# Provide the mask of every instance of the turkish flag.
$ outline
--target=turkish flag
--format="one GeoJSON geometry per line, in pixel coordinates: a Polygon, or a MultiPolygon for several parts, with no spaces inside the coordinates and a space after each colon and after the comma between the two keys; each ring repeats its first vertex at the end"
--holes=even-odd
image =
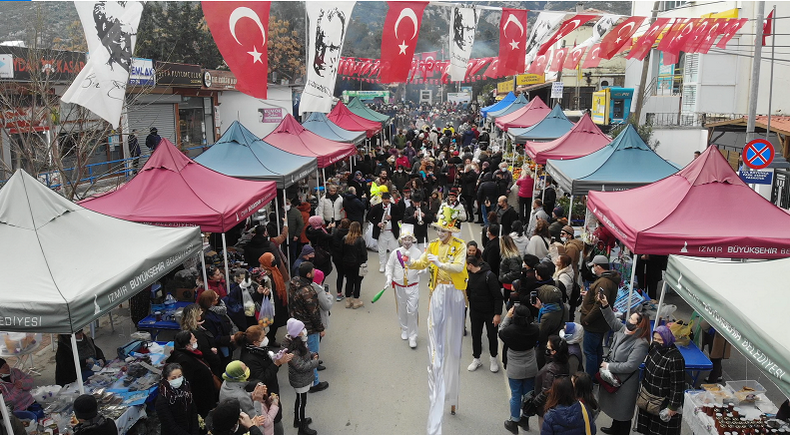
{"type": "Polygon", "coordinates": [[[585,52],[588,47],[583,45],[581,46],[574,46],[568,53],[562,68],[566,69],[576,69],[581,59],[585,52]]]}
{"type": "Polygon", "coordinates": [[[224,59],[237,79],[236,89],[251,96],[263,99],[267,98],[268,53],[267,48],[270,2],[222,1],[203,1],[202,6],[205,18],[216,43],[224,59]]]}
{"type": "Polygon", "coordinates": [[[681,18],[677,18],[674,23],[662,38],[657,47],[658,50],[664,52],[664,56],[663,65],[672,65],[678,60],[680,48],[679,47],[684,34],[684,29],[687,35],[689,26],[693,26],[693,20],[691,19],[686,20],[681,18]]]}
{"type": "Polygon", "coordinates": [[[438,54],[437,50],[432,52],[425,52],[421,54],[423,74],[426,77],[432,77],[435,71],[435,65],[438,54]]]}
{"type": "Polygon", "coordinates": [[[631,42],[633,34],[637,31],[639,27],[646,18],[638,16],[629,18],[612,30],[602,39],[599,57],[606,59],[610,59],[618,53],[626,49],[631,42]]]}
{"type": "Polygon", "coordinates": [[[726,48],[726,44],[734,37],[736,33],[749,19],[744,18],[739,19],[731,19],[725,24],[725,28],[722,32],[722,36],[717,45],[716,46],[723,49],[726,48]]]}
{"type": "Polygon", "coordinates": [[[411,61],[414,55],[424,10],[428,3],[423,1],[388,1],[389,9],[383,27],[381,50],[381,82],[386,83],[405,82],[409,76],[409,71],[412,65],[411,61]]]}
{"type": "Polygon", "coordinates": [[[526,73],[535,74],[544,74],[549,60],[549,56],[545,54],[543,55],[539,55],[529,66],[526,73]]]}
{"type": "Polygon", "coordinates": [[[720,18],[714,20],[708,28],[704,32],[700,31],[700,39],[693,51],[698,53],[707,54],[708,52],[715,42],[717,37],[724,31],[727,22],[727,18],[720,18]]]}
{"type": "Polygon", "coordinates": [[[373,65],[373,63],[372,59],[365,59],[363,63],[362,62],[362,67],[359,74],[362,75],[366,75],[371,69],[373,65]]]}
{"type": "Polygon", "coordinates": [[[568,52],[571,49],[567,48],[562,48],[554,51],[554,55],[553,55],[549,69],[549,72],[558,72],[562,70],[562,67],[568,52]]]}
{"type": "Polygon", "coordinates": [[[540,55],[544,54],[558,41],[585,23],[598,16],[596,15],[585,15],[579,14],[563,22],[557,32],[546,42],[539,49],[537,54],[540,55]]]}
{"type": "Polygon", "coordinates": [[[492,61],[492,58],[488,57],[490,58],[486,58],[474,59],[471,61],[473,64],[469,70],[469,76],[476,75],[484,66],[492,61]]]}
{"type": "Polygon", "coordinates": [[[765,46],[767,37],[772,36],[772,25],[774,20],[773,15],[774,11],[773,9],[768,15],[765,20],[763,26],[763,34],[762,45],[765,46]]]}
{"type": "Polygon", "coordinates": [[[601,44],[596,44],[591,47],[588,53],[583,64],[582,63],[582,68],[593,68],[597,67],[601,60],[599,55],[601,48],[601,44]]]}
{"type": "Polygon", "coordinates": [[[696,53],[698,48],[708,34],[711,28],[715,24],[715,19],[710,18],[700,19],[690,33],[684,40],[679,50],[688,53],[696,53]]]}
{"type": "Polygon", "coordinates": [[[525,60],[524,51],[526,46],[527,30],[527,22],[528,10],[503,8],[500,23],[499,48],[499,65],[498,69],[507,75],[517,74],[522,73],[525,69],[525,60]]]}
{"type": "Polygon", "coordinates": [[[635,58],[642,61],[644,58],[651,49],[654,42],[660,34],[662,29],[668,24],[671,19],[669,18],[657,18],[644,35],[643,35],[635,42],[626,58],[629,59],[635,58]]]}
{"type": "MultiPolygon", "coordinates": [[[[493,61],[491,62],[483,75],[485,77],[494,79],[502,76],[498,73],[500,62],[500,58],[493,58],[493,61]]],[[[522,52],[522,57],[524,57],[523,54],[522,52]]]]}

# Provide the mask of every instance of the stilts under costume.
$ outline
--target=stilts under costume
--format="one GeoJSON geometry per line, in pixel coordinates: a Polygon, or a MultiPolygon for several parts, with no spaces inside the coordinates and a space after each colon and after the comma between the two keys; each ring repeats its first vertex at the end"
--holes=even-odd
{"type": "Polygon", "coordinates": [[[450,402],[452,414],[458,406],[460,375],[460,366],[464,321],[465,294],[467,277],[466,262],[466,246],[464,241],[454,237],[452,233],[460,232],[460,222],[457,210],[450,207],[442,207],[437,216],[437,221],[434,225],[439,233],[439,239],[432,241],[418,260],[412,262],[411,267],[415,269],[429,268],[430,274],[429,288],[431,292],[428,321],[428,343],[429,361],[428,374],[430,407],[428,416],[427,431],[428,435],[441,435],[444,401],[450,402]]]}
{"type": "Polygon", "coordinates": [[[408,265],[409,259],[420,258],[421,252],[414,246],[415,238],[412,224],[401,224],[399,240],[402,246],[391,253],[386,266],[386,274],[387,282],[392,284],[396,297],[397,307],[402,339],[409,340],[410,348],[416,348],[417,343],[419,298],[419,272],[408,265]]]}

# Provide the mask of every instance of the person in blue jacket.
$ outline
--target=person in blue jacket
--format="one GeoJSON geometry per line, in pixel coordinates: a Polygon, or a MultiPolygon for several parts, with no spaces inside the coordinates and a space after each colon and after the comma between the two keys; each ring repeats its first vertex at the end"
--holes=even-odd
{"type": "Polygon", "coordinates": [[[589,425],[589,435],[594,435],[596,431],[591,411],[581,402],[576,397],[571,379],[567,375],[554,380],[544,408],[545,410],[540,435],[584,435],[588,434],[586,426],[589,425]]]}

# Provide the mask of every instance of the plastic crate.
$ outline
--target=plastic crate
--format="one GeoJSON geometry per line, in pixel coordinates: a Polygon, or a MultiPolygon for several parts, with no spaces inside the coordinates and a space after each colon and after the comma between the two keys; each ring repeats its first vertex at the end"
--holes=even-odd
{"type": "Polygon", "coordinates": [[[730,390],[731,394],[737,398],[735,399],[743,402],[745,396],[741,390],[743,387],[747,387],[755,391],[749,391],[749,394],[753,394],[755,396],[763,394],[767,391],[759,382],[752,380],[744,380],[740,381],[730,381],[726,382],[725,387],[730,390]]]}

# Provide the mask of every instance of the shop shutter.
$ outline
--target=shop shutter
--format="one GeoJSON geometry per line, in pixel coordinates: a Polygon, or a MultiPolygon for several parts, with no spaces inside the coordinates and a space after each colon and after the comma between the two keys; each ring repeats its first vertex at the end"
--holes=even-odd
{"type": "Polygon", "coordinates": [[[144,146],[146,136],[148,135],[151,127],[156,127],[160,136],[167,139],[176,145],[176,127],[175,106],[172,104],[143,104],[129,106],[128,115],[130,131],[134,129],[138,129],[138,134],[142,152],[146,154],[150,151],[144,146]]]}

